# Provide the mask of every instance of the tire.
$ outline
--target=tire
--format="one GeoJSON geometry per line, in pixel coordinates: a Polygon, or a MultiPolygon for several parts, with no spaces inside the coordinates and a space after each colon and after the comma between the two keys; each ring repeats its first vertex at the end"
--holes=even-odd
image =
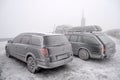
{"type": "Polygon", "coordinates": [[[89,58],[89,52],[88,51],[84,49],[80,49],[78,55],[80,59],[84,60],[88,60],[89,58]]]}
{"type": "Polygon", "coordinates": [[[36,72],[39,68],[38,69],[37,64],[35,60],[32,56],[31,56],[27,58],[27,66],[28,70],[32,73],[36,73],[36,72]]]}
{"type": "Polygon", "coordinates": [[[6,56],[10,58],[11,56],[9,51],[7,47],[6,48],[6,56]]]}

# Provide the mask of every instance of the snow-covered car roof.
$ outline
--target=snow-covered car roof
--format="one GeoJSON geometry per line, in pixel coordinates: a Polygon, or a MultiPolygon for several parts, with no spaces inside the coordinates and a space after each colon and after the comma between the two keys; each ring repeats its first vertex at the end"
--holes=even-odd
{"type": "Polygon", "coordinates": [[[36,35],[41,36],[45,36],[58,35],[62,35],[64,34],[52,33],[22,33],[22,35],[36,35]]]}
{"type": "Polygon", "coordinates": [[[102,31],[102,28],[99,26],[86,26],[82,27],[78,26],[79,27],[74,27],[68,30],[68,32],[89,32],[98,31],[102,31]]]}

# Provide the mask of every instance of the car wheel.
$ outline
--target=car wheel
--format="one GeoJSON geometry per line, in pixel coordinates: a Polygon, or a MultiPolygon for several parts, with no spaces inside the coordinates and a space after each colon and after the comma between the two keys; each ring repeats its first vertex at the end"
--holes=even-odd
{"type": "Polygon", "coordinates": [[[7,57],[11,57],[10,53],[7,47],[6,50],[6,55],[7,57]]]}
{"type": "Polygon", "coordinates": [[[27,65],[28,69],[31,73],[36,73],[37,69],[38,70],[36,62],[33,57],[29,56],[31,57],[28,57],[27,61],[27,65]]]}
{"type": "Polygon", "coordinates": [[[89,52],[88,51],[84,49],[80,49],[79,52],[78,56],[79,56],[80,59],[84,60],[88,60],[89,58],[89,52]]]}

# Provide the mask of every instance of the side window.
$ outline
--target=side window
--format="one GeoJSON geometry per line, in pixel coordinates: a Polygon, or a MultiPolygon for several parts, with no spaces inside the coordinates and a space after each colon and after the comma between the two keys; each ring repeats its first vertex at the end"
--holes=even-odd
{"type": "Polygon", "coordinates": [[[40,37],[38,37],[32,36],[30,44],[31,43],[33,45],[35,45],[40,46],[41,44],[41,42],[40,37]]]}
{"type": "Polygon", "coordinates": [[[80,42],[82,42],[82,36],[78,36],[78,37],[77,41],[80,42]]]}
{"type": "Polygon", "coordinates": [[[78,36],[74,35],[73,34],[70,38],[70,41],[75,42],[77,41],[78,36]]]}
{"type": "Polygon", "coordinates": [[[22,38],[22,35],[18,35],[18,36],[14,38],[13,42],[16,43],[20,43],[22,38]]]}
{"type": "Polygon", "coordinates": [[[92,44],[90,43],[94,44],[98,44],[98,41],[94,38],[96,37],[90,36],[83,36],[84,41],[83,39],[84,43],[87,43],[92,44]]]}
{"type": "Polygon", "coordinates": [[[23,36],[23,39],[22,37],[21,43],[25,44],[29,44],[30,36],[23,36]]]}

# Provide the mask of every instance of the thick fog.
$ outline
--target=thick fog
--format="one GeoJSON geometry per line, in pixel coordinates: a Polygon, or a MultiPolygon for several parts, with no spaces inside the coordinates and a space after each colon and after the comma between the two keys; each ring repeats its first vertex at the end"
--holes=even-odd
{"type": "Polygon", "coordinates": [[[61,25],[65,24],[66,25],[76,26],[80,26],[81,24],[82,11],[84,10],[84,14],[86,21],[86,25],[96,25],[103,26],[101,27],[105,30],[115,28],[120,28],[120,0],[0,0],[0,38],[7,37],[13,37],[20,33],[25,32],[52,32],[57,25],[61,25]]]}

